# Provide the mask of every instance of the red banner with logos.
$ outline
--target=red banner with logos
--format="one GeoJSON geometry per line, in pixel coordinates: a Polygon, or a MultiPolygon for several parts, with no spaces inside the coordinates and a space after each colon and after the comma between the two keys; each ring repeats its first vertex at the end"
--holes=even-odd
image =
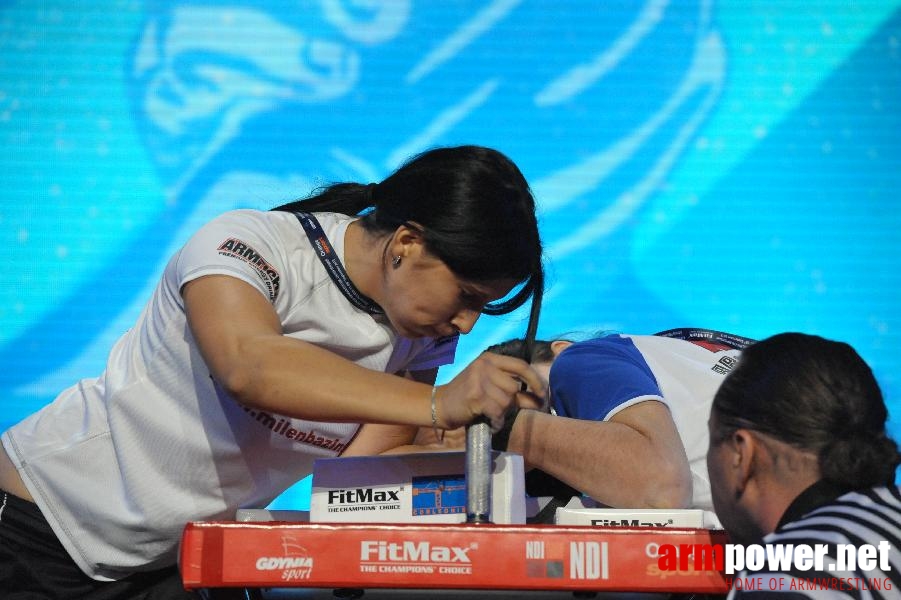
{"type": "Polygon", "coordinates": [[[727,541],[723,532],[715,530],[536,525],[394,525],[364,524],[200,522],[186,526],[179,557],[184,584],[189,589],[222,587],[407,588],[690,592],[725,593],[728,586],[722,572],[689,562],[690,568],[669,571],[658,568],[658,548],[668,543],[687,552],[727,541]]]}

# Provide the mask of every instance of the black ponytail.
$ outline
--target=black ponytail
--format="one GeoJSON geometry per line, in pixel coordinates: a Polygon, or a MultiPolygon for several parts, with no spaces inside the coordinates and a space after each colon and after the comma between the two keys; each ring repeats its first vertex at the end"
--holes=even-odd
{"type": "Polygon", "coordinates": [[[273,208],[274,211],[298,212],[331,212],[343,214],[350,216],[356,216],[373,206],[373,201],[370,186],[356,183],[338,183],[324,188],[320,188],[315,194],[307,198],[298,200],[273,208]]]}

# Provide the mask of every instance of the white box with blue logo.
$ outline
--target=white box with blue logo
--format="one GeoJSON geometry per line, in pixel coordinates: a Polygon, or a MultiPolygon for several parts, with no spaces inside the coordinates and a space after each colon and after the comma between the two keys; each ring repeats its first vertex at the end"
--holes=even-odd
{"type": "MultiPolygon", "coordinates": [[[[464,523],[466,519],[465,451],[432,453],[317,459],[314,464],[310,510],[310,522],[464,523]]],[[[492,452],[491,522],[503,524],[524,524],[526,518],[524,472],[522,456],[512,453],[492,452]]]]}

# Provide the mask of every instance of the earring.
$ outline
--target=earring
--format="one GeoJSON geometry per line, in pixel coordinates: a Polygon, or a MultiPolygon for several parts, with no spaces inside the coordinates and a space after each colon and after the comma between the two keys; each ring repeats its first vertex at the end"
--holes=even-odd
{"type": "Polygon", "coordinates": [[[402,259],[400,255],[395,255],[392,261],[392,267],[396,269],[400,266],[401,262],[402,259]]]}

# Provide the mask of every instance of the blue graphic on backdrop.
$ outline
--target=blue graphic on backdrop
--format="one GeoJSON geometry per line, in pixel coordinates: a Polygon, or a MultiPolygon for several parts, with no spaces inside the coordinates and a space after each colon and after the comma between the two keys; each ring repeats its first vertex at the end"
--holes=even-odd
{"type": "MultiPolygon", "coordinates": [[[[0,201],[0,232],[7,247],[22,250],[0,281],[0,391],[4,398],[0,429],[50,401],[62,387],[101,372],[109,346],[134,321],[168,257],[206,219],[237,206],[268,208],[333,181],[378,181],[410,155],[436,145],[475,143],[498,147],[521,165],[539,200],[549,268],[549,286],[541,328],[543,336],[604,328],[645,334],[678,326],[710,327],[758,338],[791,327],[848,339],[873,364],[894,407],[899,386],[899,217],[894,208],[901,163],[898,141],[901,19],[895,2],[789,2],[722,6],[710,1],[561,2],[554,0],[356,1],[350,0],[269,1],[249,3],[149,2],[142,8],[84,12],[66,2],[6,4],[0,9],[1,143],[18,163],[4,170],[5,198],[0,201]],[[72,144],[98,147],[91,160],[71,160],[72,144]],[[79,262],[79,244],[103,246],[79,262]],[[142,179],[115,179],[118,172],[141,173],[142,179]]],[[[523,333],[525,313],[483,320],[460,342],[460,365],[490,344],[523,333]]]]}
{"type": "MultiPolygon", "coordinates": [[[[542,206],[549,256],[564,271],[568,262],[593,261],[597,242],[623,233],[654,188],[659,185],[715,102],[724,75],[725,59],[722,41],[712,25],[711,2],[687,3],[674,10],[664,1],[646,2],[626,11],[620,6],[592,6],[503,0],[491,2],[432,3],[388,2],[364,5],[336,1],[308,2],[288,12],[279,1],[248,6],[155,2],[136,40],[127,73],[135,120],[165,188],[165,209],[135,234],[107,266],[75,288],[69,298],[3,347],[2,359],[30,365],[4,376],[3,387],[14,389],[60,368],[96,337],[100,327],[134,302],[187,232],[186,226],[236,205],[266,206],[309,191],[315,185],[339,180],[378,181],[410,155],[435,145],[477,143],[498,147],[512,156],[529,176],[542,206]],[[112,290],[107,284],[110,272],[128,272],[112,290]],[[67,328],[68,344],[55,343],[61,327],[67,328]],[[626,104],[618,90],[635,91],[626,104]],[[589,24],[593,35],[579,34],[589,24]]],[[[521,323],[500,321],[492,338],[519,334],[521,323]]],[[[612,271],[597,280],[601,292],[612,271]]]]}

